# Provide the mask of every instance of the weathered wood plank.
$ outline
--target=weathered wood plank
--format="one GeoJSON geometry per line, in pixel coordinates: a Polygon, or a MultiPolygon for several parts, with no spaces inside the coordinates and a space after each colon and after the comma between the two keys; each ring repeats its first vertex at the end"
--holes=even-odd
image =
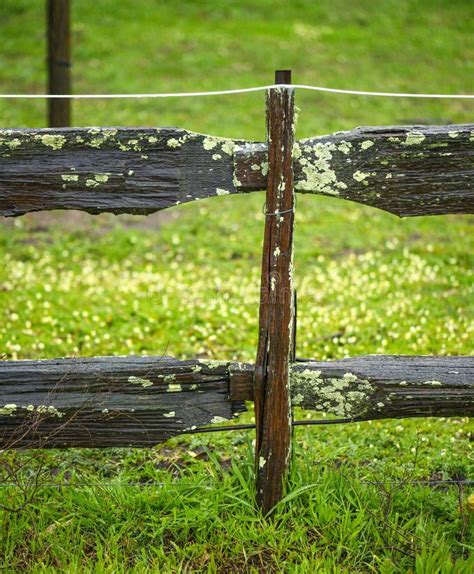
{"type": "MultiPolygon", "coordinates": [[[[181,361],[168,357],[103,357],[95,358],[0,362],[0,448],[43,447],[62,447],[151,446],[194,426],[204,426],[233,417],[244,410],[241,402],[254,400],[253,381],[254,365],[217,361],[181,361]]],[[[474,416],[474,357],[387,356],[372,355],[329,362],[310,361],[291,365],[290,386],[292,404],[338,416],[370,419],[433,416],[474,416]]]]}
{"type": "Polygon", "coordinates": [[[103,212],[145,214],[194,200],[244,191],[242,187],[237,190],[234,176],[233,151],[242,141],[203,135],[172,128],[63,128],[35,130],[0,130],[0,216],[17,216],[34,211],[60,209],[76,209],[96,214],[103,212]]]}
{"type": "MultiPolygon", "coordinates": [[[[419,417],[434,416],[474,416],[474,357],[466,356],[442,357],[432,356],[370,355],[328,362],[312,361],[293,364],[290,375],[291,401],[293,406],[298,406],[344,417],[354,417],[366,419],[419,417]]],[[[243,401],[253,399],[253,389],[248,365],[237,372],[238,387],[233,396],[243,401]]]]}
{"type": "MultiPolygon", "coordinates": [[[[266,212],[262,262],[261,291],[258,347],[255,371],[256,468],[257,482],[257,501],[264,513],[268,513],[282,498],[289,462],[291,443],[291,414],[289,382],[289,364],[292,342],[294,315],[292,281],[294,209],[293,161],[292,156],[294,133],[294,93],[292,89],[270,89],[267,94],[267,132],[269,151],[268,158],[269,168],[266,198],[266,212]]],[[[276,83],[288,83],[288,80],[279,82],[277,75],[276,83]]]]}
{"type": "MultiPolygon", "coordinates": [[[[0,448],[41,447],[97,447],[120,446],[151,446],[192,428],[231,419],[239,412],[245,410],[241,402],[231,401],[229,385],[229,362],[179,361],[171,357],[100,357],[94,358],[0,362],[0,448]]],[[[234,363],[232,367],[234,372],[239,370],[239,365],[234,363]]]]}
{"type": "MultiPolygon", "coordinates": [[[[431,126],[360,127],[351,131],[297,141],[294,152],[295,187],[297,192],[332,196],[372,206],[403,217],[455,213],[474,213],[474,123],[465,125],[431,126]]],[[[267,178],[267,152],[265,144],[250,144],[236,151],[236,176],[245,190],[263,188],[267,178]]]]}
{"type": "MultiPolygon", "coordinates": [[[[207,136],[173,128],[92,128],[42,130],[0,130],[0,216],[17,216],[33,211],[59,209],[77,209],[95,213],[105,212],[145,214],[197,199],[266,189],[268,175],[267,144],[207,136]]],[[[369,127],[298,141],[294,150],[295,187],[297,192],[327,195],[350,200],[382,209],[400,216],[458,213],[474,213],[474,124],[445,126],[369,127]]]]}

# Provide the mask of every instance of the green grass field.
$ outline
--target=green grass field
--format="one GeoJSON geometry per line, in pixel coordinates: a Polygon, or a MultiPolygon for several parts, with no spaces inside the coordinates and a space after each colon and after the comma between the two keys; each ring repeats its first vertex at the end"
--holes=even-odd
{"type": "MultiPolygon", "coordinates": [[[[474,521],[467,505],[468,488],[413,486],[406,482],[417,479],[474,479],[473,426],[465,418],[373,422],[326,428],[297,428],[288,496],[269,521],[253,509],[252,432],[184,436],[152,449],[80,450],[0,454],[4,462],[14,465],[22,482],[42,467],[41,487],[23,510],[0,510],[0,570],[43,572],[257,572],[470,574],[474,569],[474,521]]],[[[116,354],[171,354],[179,357],[228,358],[253,361],[256,348],[263,194],[201,201],[155,217],[41,215],[0,221],[0,353],[9,359],[116,354]]],[[[467,0],[293,1],[227,1],[77,0],[73,1],[74,88],[77,93],[181,91],[243,87],[272,83],[274,68],[292,67],[295,82],[346,88],[392,91],[472,93],[474,72],[473,5],[467,0]]],[[[470,216],[429,217],[406,220],[336,199],[299,196],[296,219],[295,278],[298,290],[298,355],[328,360],[367,353],[474,354],[474,219],[470,216]]],[[[195,99],[75,102],[74,125],[175,125],[208,134],[264,139],[264,96],[260,93],[195,99]]],[[[364,125],[473,122],[474,105],[466,100],[419,100],[338,96],[296,91],[299,112],[298,138],[364,125]]],[[[44,92],[43,1],[3,0],[0,6],[0,93],[44,92]]],[[[45,126],[45,102],[0,100],[1,127],[45,126]]],[[[3,485],[10,479],[0,475],[0,505],[22,505],[22,490],[3,485]]],[[[298,419],[312,414],[297,411],[298,419]]]]}

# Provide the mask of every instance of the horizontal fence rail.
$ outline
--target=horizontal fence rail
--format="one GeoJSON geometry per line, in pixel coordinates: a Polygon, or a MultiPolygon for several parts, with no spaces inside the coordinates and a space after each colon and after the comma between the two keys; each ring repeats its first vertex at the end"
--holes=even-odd
{"type": "MultiPolygon", "coordinates": [[[[263,190],[267,187],[268,171],[267,145],[262,143],[208,136],[174,128],[60,128],[35,130],[0,130],[0,216],[17,216],[39,210],[76,209],[94,213],[104,212],[146,214],[180,204],[209,197],[263,190]]],[[[443,126],[370,127],[297,141],[293,150],[295,192],[337,197],[376,207],[400,216],[458,213],[474,213],[474,124],[443,126]]]]}
{"type": "MultiPolygon", "coordinates": [[[[152,446],[172,436],[231,419],[245,411],[245,401],[254,401],[254,365],[233,362],[193,360],[180,361],[171,357],[100,357],[93,358],[0,362],[0,448],[42,447],[75,447],[152,446]]],[[[311,361],[291,364],[290,391],[292,405],[347,418],[363,420],[425,416],[474,416],[474,357],[387,356],[370,355],[329,362],[311,361]]]]}
{"type": "Polygon", "coordinates": [[[98,357],[92,358],[5,362],[0,362],[0,393],[3,403],[0,407],[0,445],[12,447],[28,446],[71,446],[94,447],[119,446],[150,446],[193,428],[232,419],[234,415],[244,409],[241,402],[233,402],[230,397],[229,384],[229,363],[223,362],[179,361],[171,357],[98,357]]]}
{"type": "MultiPolygon", "coordinates": [[[[348,131],[298,141],[293,149],[296,192],[331,196],[349,200],[378,208],[402,217],[456,213],[474,213],[474,124],[445,126],[417,126],[363,127],[348,131]]],[[[265,165],[266,157],[265,145],[236,149],[236,178],[245,190],[261,188],[265,183],[265,176],[259,166],[265,165]]]]}
{"type": "Polygon", "coordinates": [[[244,141],[207,136],[173,128],[75,128],[35,130],[0,130],[0,215],[15,216],[38,210],[75,209],[95,214],[102,212],[146,214],[194,200],[238,192],[234,178],[233,151],[236,146],[243,145],[244,141]]]}

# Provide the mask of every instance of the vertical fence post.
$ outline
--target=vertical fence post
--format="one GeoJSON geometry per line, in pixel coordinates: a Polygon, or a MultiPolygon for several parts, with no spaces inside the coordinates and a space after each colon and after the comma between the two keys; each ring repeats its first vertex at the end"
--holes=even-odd
{"type": "MultiPolygon", "coordinates": [[[[48,94],[71,94],[70,51],[71,44],[70,29],[70,0],[47,0],[47,35],[48,55],[47,59],[48,69],[48,94]]],[[[48,123],[50,127],[66,127],[71,125],[71,101],[67,99],[48,99],[48,123]]]]}
{"type": "MultiPolygon", "coordinates": [[[[289,393],[289,364],[293,349],[294,317],[294,298],[292,288],[293,235],[294,215],[294,192],[292,152],[294,136],[294,90],[285,86],[268,89],[266,103],[267,111],[268,175],[265,210],[265,226],[263,247],[259,326],[259,334],[254,383],[255,393],[257,502],[266,515],[282,497],[290,459],[291,437],[291,409],[289,393]]],[[[291,84],[291,71],[276,71],[275,84],[291,84]]]]}

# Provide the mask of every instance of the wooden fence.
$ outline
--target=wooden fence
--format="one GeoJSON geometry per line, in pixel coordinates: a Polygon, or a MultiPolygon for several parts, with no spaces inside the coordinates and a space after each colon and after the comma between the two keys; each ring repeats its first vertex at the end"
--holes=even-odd
{"type": "MultiPolygon", "coordinates": [[[[372,206],[402,216],[474,212],[474,125],[371,127],[294,141],[294,93],[290,87],[274,87],[267,92],[267,143],[207,136],[173,128],[77,128],[0,130],[0,216],[18,216],[38,210],[77,209],[95,214],[102,212],[146,214],[198,199],[267,189],[263,246],[259,338],[255,365],[225,361],[179,360],[172,357],[114,357],[0,362],[0,448],[151,446],[176,434],[190,432],[233,418],[245,410],[245,401],[255,402],[257,499],[265,513],[281,498],[291,448],[292,405],[336,415],[342,421],[425,416],[470,416],[474,414],[474,357],[370,356],[327,362],[295,362],[295,300],[292,283],[294,192],[331,196],[372,206]]],[[[276,84],[290,84],[289,73],[277,72],[276,84]]]]}

